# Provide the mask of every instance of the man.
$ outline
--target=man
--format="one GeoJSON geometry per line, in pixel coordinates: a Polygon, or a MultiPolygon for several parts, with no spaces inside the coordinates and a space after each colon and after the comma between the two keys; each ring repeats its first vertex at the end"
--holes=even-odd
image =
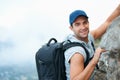
{"type": "Polygon", "coordinates": [[[67,36],[66,40],[70,40],[72,42],[79,42],[83,44],[88,50],[90,54],[89,54],[91,59],[92,55],[93,57],[90,61],[86,67],[84,64],[84,63],[87,59],[86,60],[87,56],[83,48],[78,46],[77,47],[73,47],[65,51],[65,62],[66,72],[67,80],[93,80],[92,78],[92,74],[100,57],[101,53],[105,51],[105,50],[101,48],[97,48],[95,51],[94,53],[94,51],[91,43],[95,41],[94,40],[99,38],[104,34],[106,30],[114,19],[119,16],[120,16],[120,4],[107,19],[106,21],[95,30],[89,32],[89,23],[87,14],[82,10],[76,10],[70,14],[69,20],[70,24],[70,28],[73,32],[75,34],[67,36]]]}

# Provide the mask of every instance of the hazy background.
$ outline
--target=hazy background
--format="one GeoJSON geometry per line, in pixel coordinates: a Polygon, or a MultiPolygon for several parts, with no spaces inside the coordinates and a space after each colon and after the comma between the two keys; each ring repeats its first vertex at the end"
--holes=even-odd
{"type": "Polygon", "coordinates": [[[67,35],[72,32],[69,29],[69,15],[73,10],[80,9],[84,10],[88,14],[90,23],[90,28],[91,30],[97,28],[111,13],[120,3],[120,0],[91,0],[93,1],[85,0],[0,0],[0,66],[5,66],[18,65],[23,66],[24,64],[28,64],[34,67],[35,69],[35,54],[38,49],[52,37],[58,38],[57,39],[60,41],[62,41],[66,35],[67,35]]]}

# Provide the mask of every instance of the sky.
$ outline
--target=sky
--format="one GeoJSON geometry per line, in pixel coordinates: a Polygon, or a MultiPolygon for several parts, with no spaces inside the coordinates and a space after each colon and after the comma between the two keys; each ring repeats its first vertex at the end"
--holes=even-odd
{"type": "Polygon", "coordinates": [[[105,20],[113,11],[120,3],[120,0],[94,0],[90,1],[86,0],[0,0],[0,65],[7,65],[25,63],[35,63],[35,54],[42,45],[48,42],[48,41],[51,37],[55,37],[58,41],[60,41],[64,40],[64,37],[68,35],[70,33],[72,33],[69,28],[69,14],[73,11],[79,9],[84,10],[87,14],[89,17],[90,26],[90,30],[96,29],[101,24],[105,21],[105,20]]]}

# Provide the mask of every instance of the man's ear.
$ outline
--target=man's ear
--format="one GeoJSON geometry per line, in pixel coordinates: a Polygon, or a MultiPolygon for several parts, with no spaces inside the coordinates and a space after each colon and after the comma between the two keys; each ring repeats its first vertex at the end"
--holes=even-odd
{"type": "Polygon", "coordinates": [[[69,30],[73,30],[73,27],[72,26],[68,27],[71,29],[69,30]]]}

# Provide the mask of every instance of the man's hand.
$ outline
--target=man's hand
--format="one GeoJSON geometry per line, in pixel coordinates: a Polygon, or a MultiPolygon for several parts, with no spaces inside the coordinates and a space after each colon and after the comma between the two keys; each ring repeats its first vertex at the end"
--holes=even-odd
{"type": "Polygon", "coordinates": [[[96,49],[93,59],[96,64],[99,60],[100,56],[102,53],[103,52],[107,51],[106,50],[99,47],[99,48],[96,49]]]}

